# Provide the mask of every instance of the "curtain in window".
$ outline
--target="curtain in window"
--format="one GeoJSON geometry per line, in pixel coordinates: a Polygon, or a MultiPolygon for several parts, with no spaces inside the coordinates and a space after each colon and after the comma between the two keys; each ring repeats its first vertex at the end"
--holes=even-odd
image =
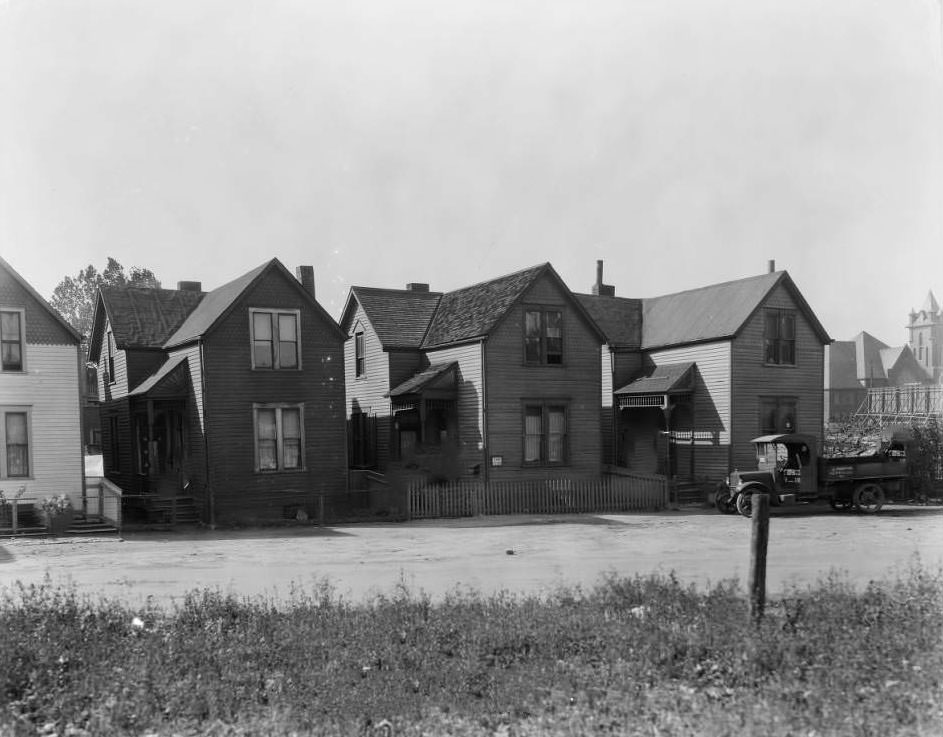
{"type": "Polygon", "coordinates": [[[258,409],[257,414],[257,426],[259,465],[260,470],[277,470],[277,438],[276,415],[275,409],[258,409]]]}
{"type": "Polygon", "coordinates": [[[298,469],[302,467],[302,446],[300,409],[282,409],[282,421],[284,469],[298,469]]]}
{"type": "Polygon", "coordinates": [[[539,462],[541,458],[542,423],[542,408],[538,406],[526,407],[525,414],[525,425],[524,462],[539,462]]]}
{"type": "Polygon", "coordinates": [[[546,325],[546,360],[548,364],[558,364],[562,363],[563,346],[562,331],[562,313],[559,311],[549,311],[545,313],[546,325]]]}
{"type": "Polygon", "coordinates": [[[284,314],[278,315],[279,361],[279,368],[298,368],[298,361],[297,319],[296,315],[284,314]]]}
{"type": "Polygon", "coordinates": [[[274,350],[272,322],[272,317],[270,313],[263,313],[257,312],[252,314],[253,320],[253,344],[254,366],[261,368],[272,368],[274,361],[274,350]]]}
{"type": "Polygon", "coordinates": [[[27,413],[11,412],[5,414],[5,425],[7,472],[7,477],[29,477],[29,449],[27,419],[27,413]]]}
{"type": "Polygon", "coordinates": [[[565,462],[565,437],[566,429],[565,410],[561,407],[551,407],[547,409],[548,421],[548,461],[552,463],[561,463],[565,462]]]}
{"type": "Polygon", "coordinates": [[[528,362],[540,362],[541,358],[541,313],[538,311],[525,311],[525,360],[528,362]]]}

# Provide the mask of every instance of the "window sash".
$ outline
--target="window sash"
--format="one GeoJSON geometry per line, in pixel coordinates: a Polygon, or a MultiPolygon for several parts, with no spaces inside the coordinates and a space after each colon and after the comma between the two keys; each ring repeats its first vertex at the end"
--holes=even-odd
{"type": "Polygon", "coordinates": [[[30,474],[29,441],[29,425],[27,412],[20,411],[4,412],[4,434],[6,450],[6,478],[27,478],[30,474]]]}
{"type": "Polygon", "coordinates": [[[364,332],[359,332],[355,334],[355,365],[356,377],[361,377],[365,375],[365,351],[364,332]]]}
{"type": "Polygon", "coordinates": [[[523,459],[525,465],[565,465],[567,461],[566,407],[562,405],[548,404],[529,404],[524,406],[523,459]]]}
{"type": "Polygon", "coordinates": [[[783,309],[768,309],[765,316],[764,343],[764,362],[768,364],[783,365],[796,365],[796,316],[794,311],[783,309]]]}
{"type": "Polygon", "coordinates": [[[250,312],[252,363],[254,369],[300,369],[300,351],[299,314],[295,312],[284,312],[276,310],[252,310],[250,312]]]}
{"type": "Polygon", "coordinates": [[[19,311],[2,311],[0,315],[0,369],[7,371],[21,371],[23,367],[23,341],[22,316],[19,311]]]}
{"type": "Polygon", "coordinates": [[[303,405],[270,407],[260,406],[255,407],[255,436],[257,463],[257,470],[261,472],[304,470],[303,405]]]}
{"type": "Polygon", "coordinates": [[[555,309],[525,309],[524,316],[524,353],[525,363],[532,364],[559,365],[563,364],[563,314],[561,310],[555,309]]]}

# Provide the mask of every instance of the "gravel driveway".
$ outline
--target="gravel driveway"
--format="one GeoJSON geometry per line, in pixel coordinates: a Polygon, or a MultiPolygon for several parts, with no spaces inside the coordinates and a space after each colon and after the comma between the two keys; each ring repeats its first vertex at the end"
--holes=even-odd
{"type": "MultiPolygon", "coordinates": [[[[187,590],[205,586],[246,596],[265,595],[287,598],[293,586],[308,589],[327,580],[338,594],[355,601],[377,594],[394,592],[399,585],[437,597],[457,588],[520,593],[544,592],[561,585],[591,586],[607,573],[628,576],[674,572],[681,581],[702,585],[736,577],[746,589],[751,522],[741,517],[721,515],[711,510],[688,510],[650,514],[504,517],[351,525],[326,528],[291,528],[218,531],[135,532],[118,537],[0,540],[0,588],[42,581],[47,574],[54,583],[73,582],[80,592],[117,598],[134,605],[150,597],[163,605],[179,599],[187,590]]],[[[906,569],[916,560],[929,570],[943,570],[943,510],[939,507],[888,507],[876,516],[831,512],[825,505],[772,511],[767,586],[773,596],[789,585],[813,583],[835,569],[859,586],[906,569]]]]}

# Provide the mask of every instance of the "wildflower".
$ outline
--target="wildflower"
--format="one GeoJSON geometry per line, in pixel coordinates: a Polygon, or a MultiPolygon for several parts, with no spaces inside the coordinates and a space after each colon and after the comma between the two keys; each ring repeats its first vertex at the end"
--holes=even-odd
{"type": "Polygon", "coordinates": [[[140,630],[144,628],[144,624],[143,620],[136,616],[131,620],[131,626],[136,629],[140,630]]]}

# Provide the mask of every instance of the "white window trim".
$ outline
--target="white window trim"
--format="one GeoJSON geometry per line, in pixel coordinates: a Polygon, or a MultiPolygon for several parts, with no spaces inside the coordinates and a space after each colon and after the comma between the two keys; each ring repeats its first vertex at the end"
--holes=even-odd
{"type": "Polygon", "coordinates": [[[254,403],[252,408],[254,463],[254,472],[267,475],[277,473],[297,473],[306,471],[305,448],[306,450],[304,403],[254,403]],[[276,453],[278,468],[274,469],[262,469],[260,463],[258,414],[260,410],[272,410],[276,410],[276,453]],[[282,427],[282,413],[283,409],[297,409],[299,413],[301,447],[300,452],[301,468],[284,468],[284,437],[282,427]]]}
{"type": "Polygon", "coordinates": [[[34,480],[35,476],[33,427],[32,418],[32,407],[28,405],[0,405],[0,479],[13,482],[34,480]],[[6,413],[26,413],[29,474],[25,476],[16,476],[12,477],[8,476],[7,460],[6,413]]]}
{"type": "Polygon", "coordinates": [[[21,365],[21,369],[3,369],[1,362],[0,365],[0,373],[6,373],[15,374],[27,372],[27,343],[25,334],[26,332],[26,313],[25,308],[19,307],[9,307],[0,305],[0,311],[14,313],[18,313],[20,317],[20,337],[21,365]]]}
{"type": "Polygon", "coordinates": [[[249,341],[251,366],[253,370],[266,371],[300,371],[302,367],[301,310],[286,308],[249,308],[249,341]],[[297,356],[297,366],[284,368],[279,365],[278,319],[273,320],[273,367],[256,367],[254,344],[255,339],[254,332],[254,316],[258,313],[276,316],[281,315],[290,315],[295,316],[297,356]]]}

